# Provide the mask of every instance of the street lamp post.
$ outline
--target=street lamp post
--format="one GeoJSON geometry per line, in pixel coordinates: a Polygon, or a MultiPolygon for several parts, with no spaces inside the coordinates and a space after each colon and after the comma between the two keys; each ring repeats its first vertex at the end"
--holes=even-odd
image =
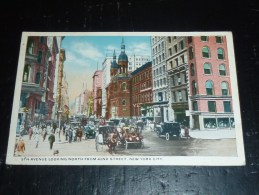
{"type": "Polygon", "coordinates": [[[62,110],[60,110],[58,111],[59,115],[59,142],[61,142],[60,135],[61,129],[60,127],[61,123],[60,125],[61,121],[61,116],[62,110]]]}

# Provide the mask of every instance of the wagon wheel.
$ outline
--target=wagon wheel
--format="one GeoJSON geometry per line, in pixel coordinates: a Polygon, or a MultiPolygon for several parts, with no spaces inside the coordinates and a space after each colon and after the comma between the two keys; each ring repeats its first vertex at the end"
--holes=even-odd
{"type": "Polygon", "coordinates": [[[170,139],[170,135],[171,134],[167,133],[166,133],[165,137],[166,135],[166,140],[169,141],[170,139]]]}

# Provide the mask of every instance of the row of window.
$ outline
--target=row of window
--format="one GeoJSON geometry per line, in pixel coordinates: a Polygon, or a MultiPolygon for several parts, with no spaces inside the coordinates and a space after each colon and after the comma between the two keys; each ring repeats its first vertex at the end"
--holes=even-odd
{"type": "Polygon", "coordinates": [[[214,118],[204,118],[204,127],[209,129],[224,128],[235,128],[235,123],[234,118],[216,118],[218,119],[214,118]]]}
{"type": "Polygon", "coordinates": [[[171,68],[172,69],[177,67],[183,64],[185,64],[186,60],[186,56],[185,55],[181,55],[181,57],[180,55],[178,59],[178,57],[173,60],[169,61],[169,65],[171,68]]]}
{"type": "MultiPolygon", "coordinates": [[[[207,104],[208,108],[208,112],[217,112],[216,105],[216,101],[208,101],[207,104]]],[[[229,101],[223,101],[223,104],[224,112],[228,113],[231,112],[231,102],[229,101]]],[[[198,107],[198,103],[197,101],[193,101],[192,103],[192,107],[193,111],[199,111],[198,107]]],[[[219,103],[221,103],[220,101],[219,103]]]]}
{"type": "Polygon", "coordinates": [[[137,83],[146,79],[148,79],[152,77],[151,72],[151,70],[147,72],[145,72],[134,77],[132,81],[134,82],[132,83],[137,83]]]}
{"type": "MultiPolygon", "coordinates": [[[[204,63],[203,67],[204,71],[204,74],[209,75],[213,74],[212,73],[212,66],[211,64],[206,62],[207,63],[204,63]]],[[[226,68],[225,64],[220,64],[218,69],[219,71],[219,75],[222,76],[226,76],[227,74],[226,68]]],[[[191,76],[195,76],[195,67],[193,63],[190,66],[190,72],[191,76]]]]}
{"type": "Polygon", "coordinates": [[[156,65],[160,63],[165,60],[165,53],[162,53],[162,55],[160,55],[157,57],[153,59],[153,65],[156,65]]]}
{"type": "Polygon", "coordinates": [[[166,68],[164,64],[163,67],[155,68],[157,69],[153,70],[153,73],[154,77],[159,76],[157,75],[165,74],[166,70],[166,68]]]}
{"type": "MultiPolygon", "coordinates": [[[[202,49],[202,57],[205,58],[211,58],[211,54],[210,49],[208,46],[204,46],[202,49]]],[[[218,48],[217,51],[217,59],[222,60],[226,59],[225,58],[225,53],[223,48],[218,48]]],[[[193,47],[189,47],[189,58],[190,60],[194,58],[194,54],[193,47]]]]}
{"type": "Polygon", "coordinates": [[[133,103],[140,103],[149,102],[153,101],[152,92],[149,92],[145,93],[133,96],[133,103]]]}
{"type": "Polygon", "coordinates": [[[183,40],[182,40],[177,44],[179,45],[176,44],[172,47],[174,48],[169,48],[168,50],[169,56],[173,56],[172,55],[177,53],[181,51],[185,48],[185,45],[183,40]]]}
{"type": "Polygon", "coordinates": [[[174,74],[171,78],[171,86],[181,85],[187,83],[187,76],[185,72],[181,73],[179,73],[175,75],[174,74]]]}
{"type": "Polygon", "coordinates": [[[163,50],[165,46],[164,42],[161,42],[161,44],[157,44],[159,45],[154,48],[153,48],[152,52],[153,50],[153,55],[154,55],[159,52],[163,50]]]}
{"type": "MultiPolygon", "coordinates": [[[[207,95],[215,95],[214,88],[214,86],[213,81],[209,80],[205,82],[206,94],[207,95]]],[[[228,82],[224,81],[220,83],[221,89],[221,95],[224,96],[228,96],[229,94],[229,87],[228,82]]],[[[193,95],[196,95],[198,92],[197,87],[197,83],[194,81],[192,81],[192,91],[193,95]]]]}
{"type": "Polygon", "coordinates": [[[133,87],[133,92],[136,93],[140,92],[140,90],[145,90],[143,89],[151,88],[152,87],[151,82],[152,81],[146,81],[148,82],[144,82],[139,85],[133,87]]]}
{"type": "Polygon", "coordinates": [[[166,78],[162,78],[164,79],[159,79],[155,81],[154,82],[154,88],[158,87],[162,86],[160,87],[168,85],[167,84],[166,78]]]}
{"type": "Polygon", "coordinates": [[[188,94],[187,89],[183,89],[183,90],[172,91],[172,102],[187,102],[188,100],[188,94]]]}

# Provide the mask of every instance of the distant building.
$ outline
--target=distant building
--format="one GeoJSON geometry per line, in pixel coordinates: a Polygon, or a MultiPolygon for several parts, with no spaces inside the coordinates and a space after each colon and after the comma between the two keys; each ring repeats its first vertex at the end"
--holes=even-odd
{"type": "Polygon", "coordinates": [[[150,61],[150,56],[146,55],[129,55],[128,58],[128,71],[131,72],[132,72],[140,67],[150,61]]]}
{"type": "Polygon", "coordinates": [[[96,70],[93,76],[93,111],[94,115],[98,118],[101,117],[102,111],[101,113],[102,101],[101,93],[102,87],[102,70],[96,70]]]}
{"type": "Polygon", "coordinates": [[[153,117],[153,102],[152,81],[152,66],[151,62],[148,62],[135,70],[130,74],[132,75],[131,80],[132,85],[131,86],[131,97],[132,101],[131,112],[133,117],[147,117],[145,116],[153,117]]]}

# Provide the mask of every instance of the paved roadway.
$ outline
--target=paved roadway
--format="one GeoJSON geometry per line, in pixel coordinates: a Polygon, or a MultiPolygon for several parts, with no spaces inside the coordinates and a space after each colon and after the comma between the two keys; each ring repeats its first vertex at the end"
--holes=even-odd
{"type": "MultiPolygon", "coordinates": [[[[144,137],[144,147],[143,149],[130,145],[127,150],[123,147],[116,147],[116,156],[132,155],[143,156],[210,156],[236,156],[236,144],[235,139],[220,139],[214,140],[196,139],[192,138],[188,139],[184,138],[179,140],[178,139],[174,139],[167,141],[162,137],[159,138],[154,131],[149,130],[145,129],[142,133],[144,137]]],[[[56,140],[51,151],[49,147],[48,135],[43,143],[41,135],[38,147],[36,149],[36,142],[33,138],[29,141],[28,135],[23,136],[26,145],[25,156],[52,156],[54,150],[59,150],[59,156],[110,156],[107,146],[103,146],[101,151],[97,152],[94,139],[83,140],[80,142],[75,142],[69,143],[65,141],[65,137],[61,134],[61,142],[59,142],[58,134],[56,134],[56,140]]]]}

